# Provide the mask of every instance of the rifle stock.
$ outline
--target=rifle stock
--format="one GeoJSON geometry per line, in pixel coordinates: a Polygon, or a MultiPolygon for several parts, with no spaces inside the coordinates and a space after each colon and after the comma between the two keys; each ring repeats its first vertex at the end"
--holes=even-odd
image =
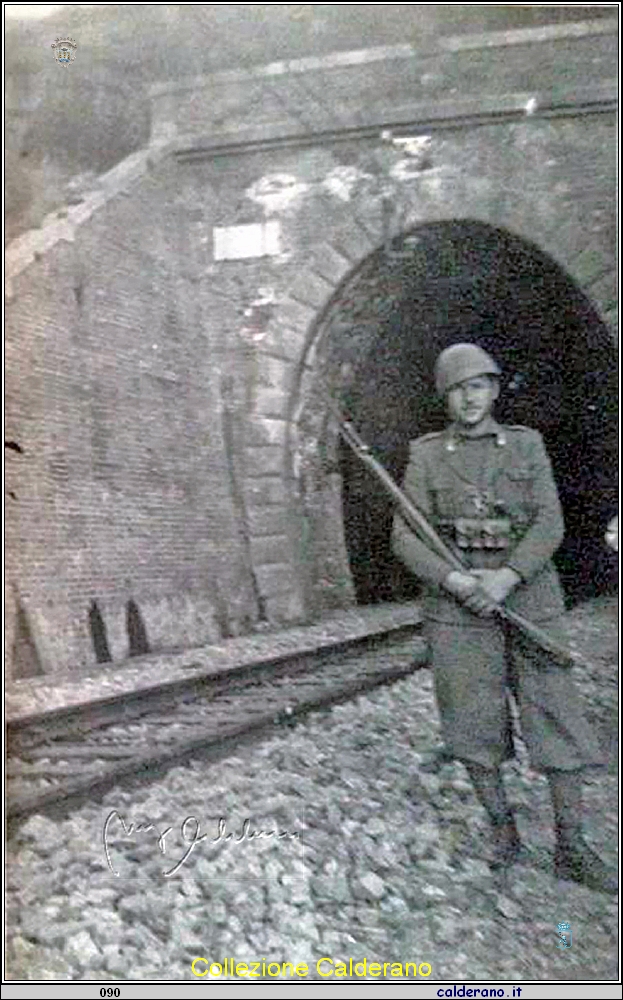
{"type": "MultiPolygon", "coordinates": [[[[329,397],[327,401],[330,409],[337,422],[340,433],[345,441],[359,458],[378,478],[395,501],[401,515],[410,529],[448,563],[448,571],[469,572],[469,568],[460,559],[446,544],[423,514],[409,499],[378,460],[372,454],[350,422],[346,421],[333,399],[329,397]]],[[[569,666],[582,661],[582,658],[537,625],[519,614],[501,605],[497,605],[494,613],[500,619],[508,624],[543,649],[564,666],[569,666]]]]}

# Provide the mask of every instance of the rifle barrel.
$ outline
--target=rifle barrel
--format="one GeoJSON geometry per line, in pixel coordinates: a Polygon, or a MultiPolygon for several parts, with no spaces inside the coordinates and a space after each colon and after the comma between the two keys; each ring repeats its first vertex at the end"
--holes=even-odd
{"type": "MultiPolygon", "coordinates": [[[[397,503],[400,513],[410,529],[433,548],[436,553],[447,561],[450,569],[460,572],[469,572],[469,568],[447,545],[419,509],[411,502],[384,467],[373,455],[349,421],[345,421],[333,398],[328,398],[328,405],[336,420],[342,437],[360,459],[374,472],[397,503]]],[[[501,605],[496,605],[495,615],[520,631],[566,666],[581,661],[582,658],[541,628],[521,615],[501,605]]]]}

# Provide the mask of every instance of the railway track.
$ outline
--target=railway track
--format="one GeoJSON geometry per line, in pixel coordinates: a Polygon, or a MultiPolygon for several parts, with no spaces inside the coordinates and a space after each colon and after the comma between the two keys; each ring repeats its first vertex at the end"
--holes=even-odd
{"type": "Polygon", "coordinates": [[[418,615],[411,621],[399,620],[350,638],[324,641],[315,645],[254,657],[254,661],[230,665],[220,670],[204,663],[186,664],[186,675],[177,680],[7,719],[7,819],[14,822],[31,814],[54,811],[100,795],[122,780],[147,780],[192,756],[223,756],[232,751],[232,745],[271,727],[290,724],[306,712],[334,704],[405,676],[427,663],[427,646],[419,631],[418,615]]]}

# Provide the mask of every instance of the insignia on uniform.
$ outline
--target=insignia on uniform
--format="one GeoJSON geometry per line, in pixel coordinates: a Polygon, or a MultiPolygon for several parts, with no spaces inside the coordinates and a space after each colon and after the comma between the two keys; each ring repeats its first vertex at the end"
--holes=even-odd
{"type": "Polygon", "coordinates": [[[58,38],[50,45],[53,51],[57,62],[62,65],[67,65],[74,60],[77,47],[77,43],[70,37],[62,38],[58,38]]]}

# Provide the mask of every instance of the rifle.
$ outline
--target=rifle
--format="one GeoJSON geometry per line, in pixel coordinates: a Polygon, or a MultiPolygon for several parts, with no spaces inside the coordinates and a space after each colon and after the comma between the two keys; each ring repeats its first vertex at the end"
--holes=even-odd
{"type": "MultiPolygon", "coordinates": [[[[428,521],[423,513],[413,504],[379,461],[373,455],[350,422],[345,420],[334,400],[327,395],[327,404],[337,422],[339,431],[342,437],[361,461],[375,474],[390,495],[396,502],[399,512],[409,528],[437,554],[447,561],[449,571],[454,570],[465,573],[471,571],[447,545],[428,521]]],[[[582,661],[582,657],[575,653],[544,630],[523,616],[501,605],[496,605],[494,614],[550,654],[557,662],[566,667],[582,661]]]]}

